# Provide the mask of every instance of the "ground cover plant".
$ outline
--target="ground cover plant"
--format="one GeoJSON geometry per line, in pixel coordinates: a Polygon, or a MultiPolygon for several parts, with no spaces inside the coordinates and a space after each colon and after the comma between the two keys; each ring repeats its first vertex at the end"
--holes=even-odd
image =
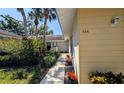
{"type": "Polygon", "coordinates": [[[40,77],[43,72],[39,72],[41,71],[39,67],[38,69],[38,66],[27,66],[25,67],[5,67],[0,69],[0,84],[28,84],[28,83],[30,84],[35,83],[33,84],[38,83],[39,83],[41,79],[40,77]]]}
{"type": "Polygon", "coordinates": [[[110,71],[111,72],[101,72],[95,71],[97,72],[92,72],[89,74],[89,78],[91,82],[91,83],[96,84],[123,84],[124,82],[124,75],[121,73],[119,73],[117,74],[110,71]]]}

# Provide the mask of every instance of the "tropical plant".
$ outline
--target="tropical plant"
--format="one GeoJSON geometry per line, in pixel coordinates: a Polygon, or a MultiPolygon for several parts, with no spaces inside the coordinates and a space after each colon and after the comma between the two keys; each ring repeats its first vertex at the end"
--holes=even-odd
{"type": "Polygon", "coordinates": [[[49,30],[49,32],[48,30],[46,34],[51,35],[53,35],[54,31],[53,33],[53,30],[49,30]]]}
{"type": "Polygon", "coordinates": [[[44,41],[44,45],[43,50],[45,56],[46,43],[46,36],[45,38],[46,34],[47,21],[48,19],[51,23],[51,21],[56,19],[56,9],[54,8],[43,8],[44,22],[44,33],[43,37],[44,41]]]}
{"type": "Polygon", "coordinates": [[[35,33],[39,32],[38,31],[38,27],[39,21],[42,21],[42,9],[40,8],[32,8],[32,10],[29,14],[30,19],[33,20],[34,20],[35,26],[35,33]]]}
{"type": "Polygon", "coordinates": [[[20,12],[23,18],[24,24],[25,35],[27,36],[28,35],[27,26],[27,22],[25,13],[23,8],[17,8],[17,11],[20,12]]]}
{"type": "MultiPolygon", "coordinates": [[[[38,34],[40,35],[44,35],[44,26],[40,26],[38,30],[38,34]]],[[[53,35],[53,30],[49,29],[48,25],[46,29],[45,35],[53,35]]]]}

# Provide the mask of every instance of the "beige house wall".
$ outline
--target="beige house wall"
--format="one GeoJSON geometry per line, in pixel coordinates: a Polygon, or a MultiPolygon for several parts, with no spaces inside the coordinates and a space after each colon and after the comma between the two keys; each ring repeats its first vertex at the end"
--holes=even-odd
{"type": "Polygon", "coordinates": [[[88,74],[89,72],[98,70],[101,71],[111,71],[119,73],[120,72],[124,73],[124,9],[77,9],[77,27],[79,47],[79,67],[80,83],[90,83],[89,79],[88,78],[88,74]],[[114,16],[118,16],[120,19],[120,21],[115,26],[111,25],[111,18],[114,16]],[[89,32],[84,32],[87,31],[89,32]]]}

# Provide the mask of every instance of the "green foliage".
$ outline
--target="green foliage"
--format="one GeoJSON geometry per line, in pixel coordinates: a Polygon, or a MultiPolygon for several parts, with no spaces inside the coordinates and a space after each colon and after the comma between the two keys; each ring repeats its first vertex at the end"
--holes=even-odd
{"type": "Polygon", "coordinates": [[[48,53],[51,55],[55,56],[56,58],[57,60],[60,55],[60,52],[58,51],[52,50],[48,53]]]}
{"type": "Polygon", "coordinates": [[[8,15],[0,15],[0,18],[1,16],[2,20],[0,20],[0,29],[7,31],[12,32],[16,34],[20,35],[24,34],[24,28],[22,24],[20,23],[21,22],[13,18],[8,15]]]}
{"type": "Polygon", "coordinates": [[[96,71],[97,72],[91,72],[89,75],[90,81],[95,84],[123,84],[124,82],[124,75],[121,74],[123,73],[115,74],[111,72],[108,72],[104,73],[96,71]]]}
{"type": "Polygon", "coordinates": [[[6,55],[4,56],[0,56],[0,62],[6,62],[10,61],[11,58],[10,55],[6,55]]]}
{"type": "Polygon", "coordinates": [[[43,59],[45,67],[50,67],[54,65],[56,61],[56,60],[55,56],[48,55],[43,58],[43,59]]]}
{"type": "MultiPolygon", "coordinates": [[[[52,31],[48,26],[46,28],[45,35],[53,35],[54,33],[53,29],[52,31]]],[[[42,35],[44,35],[44,26],[43,25],[39,27],[37,34],[42,35]]]]}
{"type": "Polygon", "coordinates": [[[32,8],[32,11],[29,13],[28,14],[30,19],[35,21],[34,22],[34,23],[36,27],[35,31],[36,29],[36,33],[34,34],[37,34],[38,30],[38,25],[40,20],[41,22],[43,17],[42,10],[41,8],[32,8]]]}
{"type": "Polygon", "coordinates": [[[21,40],[17,40],[8,38],[3,38],[5,39],[0,40],[1,44],[0,49],[6,52],[14,55],[18,55],[20,51],[18,50],[20,50],[22,46],[21,45],[21,40]]]}
{"type": "Polygon", "coordinates": [[[39,47],[42,48],[42,41],[41,40],[33,39],[25,39],[27,40],[22,40],[22,46],[23,44],[20,55],[22,63],[23,62],[24,63],[31,64],[29,63],[33,64],[37,64],[38,63],[40,58],[39,57],[39,53],[38,55],[39,49],[38,51],[39,47]]]}
{"type": "Polygon", "coordinates": [[[39,83],[40,81],[40,72],[41,74],[40,69],[38,66],[34,65],[35,66],[30,66],[18,68],[11,68],[5,67],[7,68],[1,68],[0,71],[0,84],[24,84],[31,83],[29,84],[35,83],[39,83]]]}
{"type": "Polygon", "coordinates": [[[14,72],[13,72],[12,76],[13,74],[13,79],[26,79],[27,77],[27,75],[26,70],[21,68],[22,69],[18,69],[14,72]]]}
{"type": "Polygon", "coordinates": [[[55,51],[51,51],[49,52],[48,52],[46,56],[43,57],[43,62],[42,63],[43,67],[48,67],[48,68],[53,66],[53,64],[54,66],[57,60],[60,55],[60,53],[55,51]]]}
{"type": "Polygon", "coordinates": [[[1,43],[0,49],[8,53],[10,53],[10,55],[0,57],[0,66],[7,66],[7,65],[11,66],[15,65],[13,66],[20,65],[29,65],[38,64],[40,59],[42,58],[39,55],[39,48],[42,48],[42,40],[38,39],[28,39],[18,40],[8,39],[4,39],[6,40],[2,40],[2,45],[1,43]]]}

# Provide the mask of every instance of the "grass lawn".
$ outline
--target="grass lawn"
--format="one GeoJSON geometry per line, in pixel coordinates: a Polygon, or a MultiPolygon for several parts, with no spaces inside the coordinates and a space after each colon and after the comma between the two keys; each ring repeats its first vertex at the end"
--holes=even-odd
{"type": "Polygon", "coordinates": [[[42,72],[41,69],[37,66],[27,66],[25,67],[13,67],[9,68],[9,67],[0,68],[0,84],[35,84],[40,83],[42,75],[44,75],[44,72],[47,70],[43,69],[42,68],[42,72]]]}

